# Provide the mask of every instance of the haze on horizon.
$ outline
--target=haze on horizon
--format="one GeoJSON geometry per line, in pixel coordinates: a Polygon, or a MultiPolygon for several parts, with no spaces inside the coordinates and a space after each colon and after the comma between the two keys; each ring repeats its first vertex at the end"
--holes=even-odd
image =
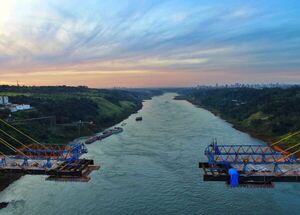
{"type": "Polygon", "coordinates": [[[22,84],[31,85],[87,85],[93,87],[133,87],[192,86],[198,84],[229,83],[237,82],[246,83],[276,82],[289,83],[300,83],[300,2],[296,0],[285,1],[281,0],[274,1],[270,0],[258,1],[230,0],[219,1],[213,0],[146,0],[103,1],[97,0],[84,1],[74,0],[0,0],[0,84],[16,84],[17,80],[22,84]]]}

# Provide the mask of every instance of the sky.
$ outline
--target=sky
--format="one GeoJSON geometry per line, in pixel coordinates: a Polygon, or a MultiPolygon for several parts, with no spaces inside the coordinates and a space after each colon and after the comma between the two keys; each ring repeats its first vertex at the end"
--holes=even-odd
{"type": "Polygon", "coordinates": [[[300,1],[296,0],[186,0],[84,0],[0,0],[0,84],[49,85],[82,85],[99,88],[122,87],[173,87],[194,86],[199,84],[232,83],[264,83],[269,82],[292,83],[300,83],[300,1]]]}

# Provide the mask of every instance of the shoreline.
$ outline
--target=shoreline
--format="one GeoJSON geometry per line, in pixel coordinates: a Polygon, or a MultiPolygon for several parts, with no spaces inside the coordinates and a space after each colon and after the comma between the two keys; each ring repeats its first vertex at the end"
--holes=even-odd
{"type": "MultiPolygon", "coordinates": [[[[6,174],[0,174],[0,193],[3,191],[16,181],[23,177],[25,175],[23,174],[12,174],[8,173],[6,174]]],[[[129,114],[123,117],[118,119],[113,125],[108,125],[103,128],[103,130],[104,130],[111,127],[112,126],[118,124],[123,121],[127,119],[128,119],[129,116],[136,113],[143,108],[144,105],[143,104],[145,100],[142,100],[140,105],[133,111],[129,114]]],[[[9,202],[0,202],[0,210],[8,206],[9,202]]],[[[76,138],[72,141],[69,142],[72,142],[82,140],[88,138],[87,136],[84,136],[76,138]]],[[[153,97],[149,98],[152,99],[152,98],[153,97]]],[[[100,130],[99,132],[101,132],[100,130]]]]}
{"type": "MultiPolygon", "coordinates": [[[[220,118],[231,125],[232,125],[233,128],[239,131],[246,133],[250,136],[254,138],[258,139],[264,142],[268,145],[270,145],[274,142],[274,138],[268,136],[264,136],[260,134],[258,134],[254,132],[241,127],[228,119],[222,117],[220,113],[216,111],[209,109],[194,102],[183,96],[179,96],[174,98],[176,100],[184,100],[190,103],[198,108],[202,108],[210,112],[216,116],[220,118]]],[[[279,147],[278,148],[277,150],[284,151],[284,150],[279,147]]]]}
{"type": "Polygon", "coordinates": [[[218,111],[212,110],[201,105],[193,102],[193,101],[186,98],[182,96],[180,96],[174,99],[179,100],[184,100],[190,103],[198,108],[201,108],[206,110],[210,112],[221,119],[230,124],[233,128],[237,130],[245,133],[249,135],[250,137],[255,138],[262,141],[266,143],[266,145],[271,147],[274,150],[283,153],[284,155],[288,155],[290,153],[278,145],[271,146],[276,140],[272,137],[259,134],[247,129],[240,126],[236,124],[232,121],[223,117],[222,116],[218,111]]]}

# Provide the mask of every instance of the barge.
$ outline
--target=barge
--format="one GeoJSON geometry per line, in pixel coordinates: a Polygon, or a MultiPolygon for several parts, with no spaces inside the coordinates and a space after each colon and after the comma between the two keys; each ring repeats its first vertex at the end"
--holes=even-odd
{"type": "Polygon", "coordinates": [[[123,132],[123,128],[119,127],[114,127],[112,128],[106,129],[106,130],[98,135],[92,137],[85,141],[85,144],[90,144],[97,141],[102,140],[112,135],[117,134],[123,132]]]}

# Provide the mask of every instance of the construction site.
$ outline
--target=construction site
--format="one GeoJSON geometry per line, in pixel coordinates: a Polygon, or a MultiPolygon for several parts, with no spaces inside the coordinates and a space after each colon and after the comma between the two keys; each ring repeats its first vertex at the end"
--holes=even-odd
{"type": "Polygon", "coordinates": [[[204,153],[207,158],[207,162],[199,162],[199,168],[203,169],[203,181],[224,181],[231,187],[257,187],[274,188],[274,182],[300,182],[300,160],[297,156],[300,150],[296,148],[300,145],[300,142],[283,150],[277,145],[287,139],[300,134],[300,130],[280,140],[269,145],[219,145],[215,139],[206,149],[204,153]]]}
{"type": "Polygon", "coordinates": [[[91,179],[89,175],[92,171],[101,169],[99,165],[95,165],[93,160],[89,159],[81,158],[83,155],[89,153],[84,143],[74,142],[68,144],[46,145],[41,143],[5,121],[0,119],[1,126],[0,131],[1,134],[0,141],[1,146],[0,151],[0,174],[42,175],[48,176],[45,180],[64,181],[87,182],[91,179]]]}
{"type": "MultiPolygon", "coordinates": [[[[231,187],[274,187],[274,182],[300,182],[300,160],[297,156],[300,151],[297,147],[300,145],[300,142],[282,150],[278,145],[289,138],[300,134],[300,130],[270,145],[219,145],[215,139],[205,150],[204,153],[208,160],[199,162],[199,168],[203,169],[203,181],[223,181],[231,187]]],[[[87,182],[91,179],[89,175],[92,171],[99,170],[100,166],[95,164],[93,160],[81,157],[89,152],[84,143],[74,142],[67,144],[55,144],[47,145],[39,142],[4,120],[0,119],[0,141],[1,145],[0,150],[0,174],[42,175],[48,176],[45,180],[87,182]]]]}

